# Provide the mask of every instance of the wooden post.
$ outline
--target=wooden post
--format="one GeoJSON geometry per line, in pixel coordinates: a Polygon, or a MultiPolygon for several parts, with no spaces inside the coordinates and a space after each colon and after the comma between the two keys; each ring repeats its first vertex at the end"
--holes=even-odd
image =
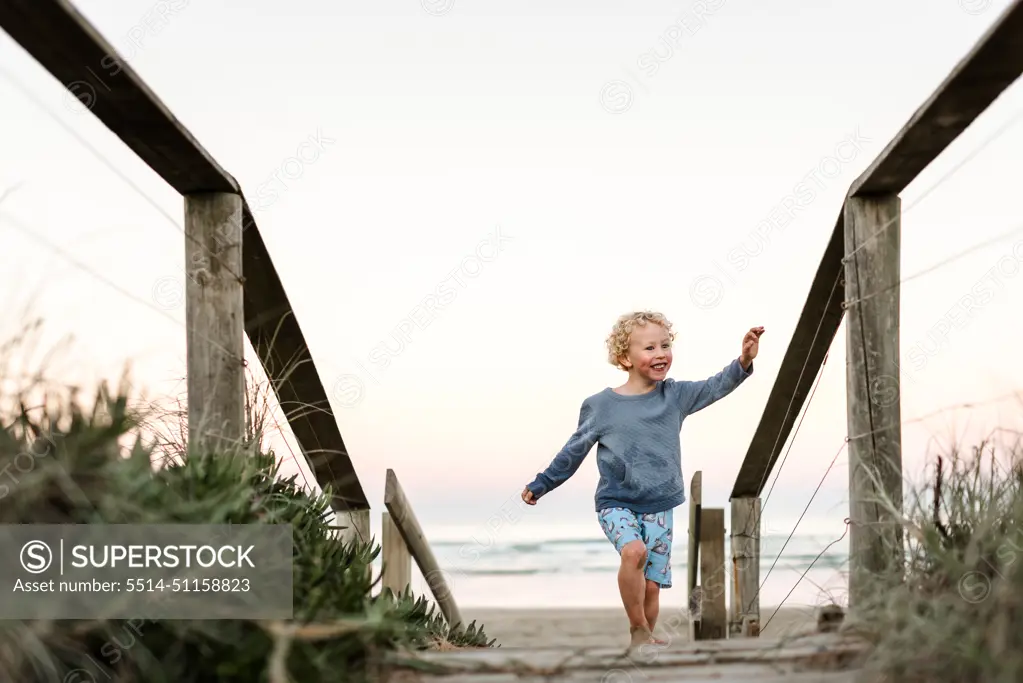
{"type": "MultiPolygon", "coordinates": [[[[371,542],[371,526],[370,509],[349,510],[336,512],[335,519],[335,525],[342,527],[339,535],[342,544],[363,544],[371,542]]],[[[373,568],[371,563],[365,566],[367,576],[372,583],[373,568]]]]}
{"type": "Polygon", "coordinates": [[[876,575],[895,578],[900,575],[903,561],[901,520],[892,518],[876,500],[886,498],[900,513],[902,508],[902,478],[899,343],[900,303],[900,232],[901,200],[895,195],[872,197],[848,197],[844,209],[845,239],[845,295],[847,311],[847,425],[849,438],[850,536],[850,607],[872,597],[871,584],[878,586],[876,575]]]}
{"type": "Polygon", "coordinates": [[[702,603],[698,581],[700,534],[700,515],[702,503],[702,471],[696,471],[692,477],[689,501],[689,510],[687,580],[689,610],[689,633],[690,641],[697,639],[701,619],[702,603]]]}
{"type": "Polygon", "coordinates": [[[700,530],[700,512],[702,504],[702,471],[696,471],[692,478],[689,506],[688,573],[688,589],[690,593],[697,585],[700,530]]]}
{"type": "Polygon", "coordinates": [[[389,512],[385,511],[382,514],[382,561],[383,567],[382,586],[392,591],[396,596],[403,594],[411,582],[411,555],[397,527],[392,520],[389,512]]]}
{"type": "Polygon", "coordinates": [[[748,635],[751,631],[759,632],[760,610],[759,610],[761,501],[759,498],[735,498],[731,500],[731,549],[733,566],[732,599],[729,626],[729,637],[748,635]]]}
{"type": "Polygon", "coordinates": [[[371,535],[371,521],[369,508],[358,510],[344,510],[336,513],[336,525],[343,527],[340,535],[342,543],[349,544],[354,542],[363,543],[369,542],[371,535]]]}
{"type": "Polygon", "coordinates": [[[459,610],[441,569],[405,495],[392,469],[387,469],[386,476],[384,503],[407,547],[427,582],[449,626],[453,627],[464,624],[459,610]]]}
{"type": "Polygon", "coordinates": [[[725,639],[727,635],[727,618],[725,594],[726,578],[724,536],[724,510],[720,508],[706,508],[701,510],[700,535],[700,550],[701,616],[695,636],[697,640],[725,639]]]}
{"type": "Polygon", "coordinates": [[[244,325],[242,266],[242,199],[240,195],[228,193],[202,193],[185,196],[186,307],[188,435],[189,450],[206,453],[212,449],[237,447],[245,436],[244,325]]]}

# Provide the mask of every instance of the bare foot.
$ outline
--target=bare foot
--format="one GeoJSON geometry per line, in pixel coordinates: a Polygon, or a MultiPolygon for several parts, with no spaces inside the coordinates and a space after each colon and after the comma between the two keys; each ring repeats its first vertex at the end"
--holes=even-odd
{"type": "Polygon", "coordinates": [[[643,645],[667,646],[669,642],[655,637],[649,628],[642,626],[640,627],[630,627],[630,643],[629,650],[634,649],[643,645]]]}
{"type": "Polygon", "coordinates": [[[652,635],[649,629],[645,626],[631,626],[630,628],[631,646],[637,646],[643,644],[648,643],[652,635]]]}
{"type": "Polygon", "coordinates": [[[630,635],[631,637],[630,648],[634,648],[646,644],[652,644],[657,642],[654,638],[649,628],[645,626],[634,626],[630,628],[630,635]]]}

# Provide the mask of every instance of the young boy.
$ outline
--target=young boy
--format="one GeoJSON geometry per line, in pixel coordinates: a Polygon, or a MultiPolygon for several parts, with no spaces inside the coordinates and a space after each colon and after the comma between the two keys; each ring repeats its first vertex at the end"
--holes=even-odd
{"type": "Polygon", "coordinates": [[[626,383],[614,389],[607,388],[582,402],[578,428],[547,469],[523,490],[522,499],[530,505],[571,478],[595,443],[600,478],[594,498],[599,522],[622,559],[617,580],[630,625],[631,647],[647,643],[665,644],[652,635],[659,612],[659,589],[671,587],[672,510],[686,501],[681,465],[680,429],[686,417],[725,397],[751,375],[763,327],[752,327],[743,338],[740,356],[717,374],[703,381],[677,381],[666,377],[672,362],[673,325],[661,314],[647,311],[621,315],[607,340],[609,363],[629,373],[626,383]]]}

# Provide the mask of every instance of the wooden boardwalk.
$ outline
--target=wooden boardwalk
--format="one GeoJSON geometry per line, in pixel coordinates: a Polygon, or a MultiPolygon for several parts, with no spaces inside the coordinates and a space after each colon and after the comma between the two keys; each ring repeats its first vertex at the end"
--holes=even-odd
{"type": "Polygon", "coordinates": [[[572,651],[561,648],[499,648],[428,652],[396,656],[381,673],[380,679],[392,683],[530,683],[544,681],[561,681],[579,683],[635,683],[676,681],[687,683],[746,681],[762,683],[854,683],[859,672],[857,664],[868,649],[865,642],[846,635],[830,633],[778,638],[743,638],[679,643],[661,648],[641,648],[629,657],[623,649],[593,648],[572,651]]]}

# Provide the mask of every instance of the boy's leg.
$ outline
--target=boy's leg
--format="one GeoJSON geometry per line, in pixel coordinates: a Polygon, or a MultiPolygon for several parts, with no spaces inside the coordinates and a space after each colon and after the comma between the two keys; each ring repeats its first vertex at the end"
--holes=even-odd
{"type": "Polygon", "coordinates": [[[645,617],[651,631],[653,631],[659,614],[659,600],[660,584],[650,580],[646,579],[644,603],[644,611],[645,617]]]}
{"type": "Polygon", "coordinates": [[[605,535],[614,545],[620,556],[621,561],[618,576],[618,582],[622,600],[634,638],[638,637],[642,639],[644,633],[649,633],[649,626],[646,621],[645,612],[645,584],[644,571],[647,553],[646,544],[641,535],[640,524],[636,516],[632,511],[622,508],[609,508],[598,512],[598,518],[605,535]]]}
{"type": "MultiPolygon", "coordinates": [[[[663,512],[640,515],[643,534],[646,544],[648,558],[645,567],[644,573],[646,581],[644,605],[644,614],[652,632],[659,614],[659,593],[662,588],[671,588],[672,582],[670,560],[673,534],[672,527],[673,518],[671,510],[663,512]]],[[[658,640],[659,644],[665,642],[658,640]]]]}
{"type": "Polygon", "coordinates": [[[642,540],[637,539],[626,544],[621,551],[621,563],[618,575],[618,580],[621,596],[630,624],[630,628],[634,630],[642,629],[648,631],[652,628],[647,622],[645,611],[645,595],[646,581],[643,573],[646,562],[646,548],[642,540]]]}

